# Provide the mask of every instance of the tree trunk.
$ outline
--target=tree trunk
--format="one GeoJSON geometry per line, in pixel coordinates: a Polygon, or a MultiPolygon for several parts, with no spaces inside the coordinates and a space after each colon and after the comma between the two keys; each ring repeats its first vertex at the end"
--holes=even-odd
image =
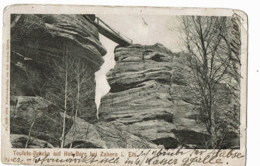
{"type": "Polygon", "coordinates": [[[31,140],[31,135],[32,129],[35,123],[35,118],[31,125],[29,131],[28,138],[25,145],[25,148],[28,148],[28,146],[31,140]]]}
{"type": "MultiPolygon", "coordinates": [[[[77,99],[76,105],[75,118],[78,116],[79,104],[80,104],[79,99],[80,101],[80,75],[78,72],[77,80],[77,97],[76,101],[77,99]]],[[[81,71],[77,71],[79,72],[81,71]]],[[[75,122],[75,119],[74,120],[75,122]]]]}
{"type": "Polygon", "coordinates": [[[66,120],[67,106],[68,90],[68,67],[67,56],[66,54],[65,69],[65,81],[64,96],[64,107],[63,122],[62,130],[61,143],[61,148],[65,147],[64,146],[65,136],[66,120]]]}
{"type": "Polygon", "coordinates": [[[211,137],[210,140],[210,144],[211,148],[215,149],[216,147],[217,142],[216,131],[215,117],[215,113],[214,108],[213,110],[211,105],[210,108],[210,113],[211,111],[210,118],[210,125],[211,123],[210,128],[210,133],[211,137]]]}

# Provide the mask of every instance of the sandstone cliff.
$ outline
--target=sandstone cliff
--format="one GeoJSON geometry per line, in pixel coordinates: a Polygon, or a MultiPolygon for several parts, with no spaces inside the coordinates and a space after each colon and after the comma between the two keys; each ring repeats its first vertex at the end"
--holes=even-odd
{"type": "MultiPolygon", "coordinates": [[[[179,147],[188,148],[208,148],[205,144],[210,138],[205,126],[197,121],[198,114],[193,108],[196,103],[196,99],[189,89],[185,76],[185,59],[184,53],[173,53],[161,44],[149,45],[142,45],[136,44],[128,46],[117,46],[114,51],[116,64],[114,68],[106,75],[111,88],[110,92],[102,98],[99,114],[100,119],[96,119],[95,89],[95,72],[99,70],[103,62],[102,56],[106,54],[106,50],[99,40],[98,30],[87,17],[80,15],[12,15],[11,38],[11,98],[10,102],[11,108],[11,120],[10,124],[12,145],[16,148],[52,148],[61,146],[61,138],[63,128],[65,132],[64,147],[69,148],[175,148],[179,147]],[[66,123],[65,128],[63,119],[66,123]]],[[[218,102],[222,110],[230,110],[229,106],[231,102],[226,85],[219,85],[218,102]]],[[[224,147],[235,147],[239,145],[239,139],[231,133],[227,137],[229,142],[224,142],[224,147]]]]}
{"type": "MultiPolygon", "coordinates": [[[[65,55],[69,58],[78,57],[83,64],[84,62],[84,70],[88,72],[88,81],[87,83],[90,87],[83,93],[88,94],[85,100],[86,100],[85,111],[81,113],[80,117],[87,119],[90,119],[94,117],[96,109],[95,100],[95,78],[94,73],[99,70],[103,62],[102,56],[106,53],[106,50],[100,42],[98,32],[95,26],[93,25],[81,15],[14,15],[11,17],[20,17],[11,30],[11,95],[16,96],[47,96],[49,92],[50,87],[63,80],[57,80],[56,83],[50,83],[54,78],[58,78],[53,74],[59,75],[55,69],[57,68],[57,64],[60,64],[65,55]]],[[[71,75],[76,76],[73,72],[71,75]]]]}
{"type": "Polygon", "coordinates": [[[206,133],[205,128],[197,123],[192,117],[195,113],[192,110],[192,105],[186,101],[191,98],[185,92],[186,87],[182,71],[180,70],[181,64],[181,55],[173,53],[160,44],[146,46],[138,45],[133,45],[126,47],[116,47],[115,52],[116,67],[107,74],[109,84],[111,87],[110,93],[104,97],[99,111],[101,120],[108,122],[118,122],[127,126],[127,131],[151,141],[158,145],[162,145],[166,148],[175,148],[179,146],[203,146],[203,142],[209,137],[206,133]]]}
{"type": "Polygon", "coordinates": [[[103,62],[102,56],[107,52],[100,42],[97,28],[93,25],[89,19],[80,15],[12,15],[11,42],[11,109],[10,116],[11,142],[14,148],[47,148],[60,147],[63,125],[63,119],[65,115],[66,122],[65,131],[65,137],[64,148],[71,148],[157,148],[157,145],[143,138],[137,136],[127,131],[125,125],[115,122],[100,122],[93,124],[96,120],[95,87],[95,78],[94,73],[99,70],[103,62]],[[72,99],[65,98],[70,106],[64,114],[63,101],[55,98],[62,98],[64,86],[62,77],[71,78],[70,83],[67,89],[67,93],[72,99]],[[73,92],[76,86],[78,76],[85,79],[80,80],[81,89],[77,92],[81,97],[76,101],[81,103],[81,105],[74,102],[73,92]],[[76,104],[80,106],[77,110],[77,117],[73,117],[76,111],[69,111],[73,110],[76,104]],[[64,67],[71,66],[70,70],[64,69],[64,67]],[[83,71],[83,73],[75,73],[75,71],[83,71]],[[65,70],[66,77],[62,75],[65,70]],[[63,64],[65,59],[68,63],[63,64]]]}

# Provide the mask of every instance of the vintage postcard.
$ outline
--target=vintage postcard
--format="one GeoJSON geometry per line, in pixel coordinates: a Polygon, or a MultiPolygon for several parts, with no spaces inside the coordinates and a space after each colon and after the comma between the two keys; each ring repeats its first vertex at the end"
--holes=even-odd
{"type": "Polygon", "coordinates": [[[54,5],[13,5],[6,8],[4,12],[3,50],[2,125],[2,135],[1,158],[3,163],[15,165],[82,165],[105,166],[204,166],[246,166],[246,129],[247,79],[247,16],[244,12],[232,9],[130,7],[54,5]]]}

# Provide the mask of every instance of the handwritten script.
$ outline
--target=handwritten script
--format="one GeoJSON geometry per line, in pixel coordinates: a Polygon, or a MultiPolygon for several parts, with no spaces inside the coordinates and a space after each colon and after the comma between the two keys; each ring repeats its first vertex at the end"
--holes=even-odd
{"type": "Polygon", "coordinates": [[[96,165],[131,165],[136,166],[153,165],[177,165],[181,166],[204,165],[228,165],[231,158],[237,160],[245,158],[245,156],[238,150],[204,150],[194,149],[190,150],[184,149],[174,149],[170,150],[160,149],[137,149],[135,150],[125,150],[121,151],[113,150],[103,150],[99,151],[91,150],[82,151],[62,150],[54,150],[53,152],[47,151],[40,151],[18,150],[13,150],[13,157],[5,157],[4,160],[6,162],[20,164],[45,164],[43,165],[51,164],[64,165],[62,164],[81,165],[91,164],[96,165]]]}
{"type": "Polygon", "coordinates": [[[239,55],[240,57],[241,43],[241,38],[240,25],[239,27],[240,21],[240,17],[237,13],[233,14],[231,20],[232,24],[231,37],[230,47],[232,54],[232,59],[238,62],[239,63],[240,63],[240,59],[239,55]]]}

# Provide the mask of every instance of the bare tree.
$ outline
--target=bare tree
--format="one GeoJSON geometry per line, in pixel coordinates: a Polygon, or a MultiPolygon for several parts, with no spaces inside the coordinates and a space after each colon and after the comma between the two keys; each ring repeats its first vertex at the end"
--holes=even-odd
{"type": "Polygon", "coordinates": [[[66,116],[65,116],[72,108],[72,101],[73,89],[72,82],[74,81],[74,77],[72,72],[70,71],[74,70],[74,60],[69,55],[67,47],[65,47],[65,50],[62,56],[62,57],[57,58],[53,58],[53,57],[49,58],[49,65],[54,67],[51,73],[48,73],[48,76],[46,76],[48,83],[46,88],[48,89],[46,96],[45,96],[47,100],[51,101],[62,110],[63,114],[62,128],[61,139],[61,148],[65,147],[64,146],[65,135],[66,129],[66,116]]]}
{"type": "Polygon", "coordinates": [[[74,92],[75,100],[75,110],[74,117],[78,117],[78,112],[79,114],[80,109],[84,108],[84,101],[89,98],[94,90],[92,86],[92,82],[91,82],[94,76],[91,73],[88,66],[87,67],[88,63],[85,63],[82,59],[78,57],[75,61],[74,73],[75,77],[75,88],[74,92]]]}
{"type": "MultiPolygon", "coordinates": [[[[52,50],[44,56],[44,60],[38,61],[38,56],[43,56],[38,53],[38,49],[40,49],[41,43],[46,43],[45,38],[47,41],[46,35],[50,35],[48,27],[45,23],[45,17],[49,17],[42,15],[32,15],[24,17],[21,15],[11,15],[11,26],[12,46],[19,46],[23,45],[30,46],[28,49],[12,48],[12,55],[15,55],[19,61],[15,65],[19,67],[24,71],[33,93],[31,95],[44,97],[46,100],[50,101],[59,108],[62,118],[59,122],[61,125],[61,131],[60,144],[61,148],[65,146],[64,144],[67,131],[70,129],[71,122],[75,125],[75,118],[83,115],[88,111],[86,107],[91,96],[95,89],[93,83],[94,76],[91,64],[86,58],[75,55],[75,50],[70,53],[71,46],[64,40],[60,40],[60,46],[59,50],[52,50]],[[30,57],[32,53],[31,48],[37,51],[35,55],[36,57],[32,59],[30,57]],[[74,117],[69,119],[68,116],[74,117]],[[38,32],[44,32],[42,34],[38,32]],[[39,69],[39,71],[34,71],[39,69]]],[[[32,129],[36,123],[33,122],[29,130],[29,138],[26,144],[29,146],[32,129]]]]}
{"type": "Polygon", "coordinates": [[[63,120],[62,122],[61,143],[60,147],[62,148],[66,145],[64,145],[66,133],[70,126],[68,126],[67,121],[72,121],[72,128],[69,130],[76,130],[75,125],[75,121],[77,117],[85,113],[84,111],[87,111],[86,106],[87,102],[86,102],[93,93],[94,89],[93,90],[92,80],[94,76],[91,72],[90,67],[84,58],[75,56],[73,56],[69,53],[69,49],[65,48],[64,54],[60,57],[48,57],[49,66],[53,66],[52,72],[45,76],[47,77],[48,83],[46,87],[47,89],[47,93],[45,97],[48,100],[52,101],[59,108],[61,108],[63,120]],[[69,115],[71,118],[67,119],[69,115]]]}
{"type": "Polygon", "coordinates": [[[218,109],[219,99],[219,89],[229,84],[236,86],[240,83],[233,85],[234,79],[235,77],[237,79],[239,74],[237,69],[233,70],[233,64],[235,63],[232,57],[232,52],[228,38],[230,25],[227,17],[212,17],[190,16],[184,16],[179,18],[183,29],[182,36],[187,52],[188,52],[187,57],[188,64],[187,65],[187,80],[190,87],[198,102],[197,110],[199,111],[200,119],[205,125],[211,137],[209,144],[211,148],[216,148],[217,144],[217,130],[219,129],[219,125],[217,122],[218,115],[220,110],[218,109]]]}
{"type": "MultiPolygon", "coordinates": [[[[90,70],[89,69],[88,63],[85,62],[84,59],[79,58],[81,57],[76,57],[75,60],[73,74],[75,78],[75,80],[73,83],[73,106],[73,110],[71,115],[73,120],[73,124],[71,128],[71,132],[76,134],[76,133],[80,131],[76,122],[77,118],[77,117],[81,115],[83,111],[87,111],[86,108],[86,102],[93,93],[94,89],[92,83],[92,82],[94,75],[92,75],[90,70]]],[[[70,148],[74,147],[73,146],[73,144],[71,142],[70,148]]],[[[74,138],[71,139],[74,140],[74,138]]]]}

